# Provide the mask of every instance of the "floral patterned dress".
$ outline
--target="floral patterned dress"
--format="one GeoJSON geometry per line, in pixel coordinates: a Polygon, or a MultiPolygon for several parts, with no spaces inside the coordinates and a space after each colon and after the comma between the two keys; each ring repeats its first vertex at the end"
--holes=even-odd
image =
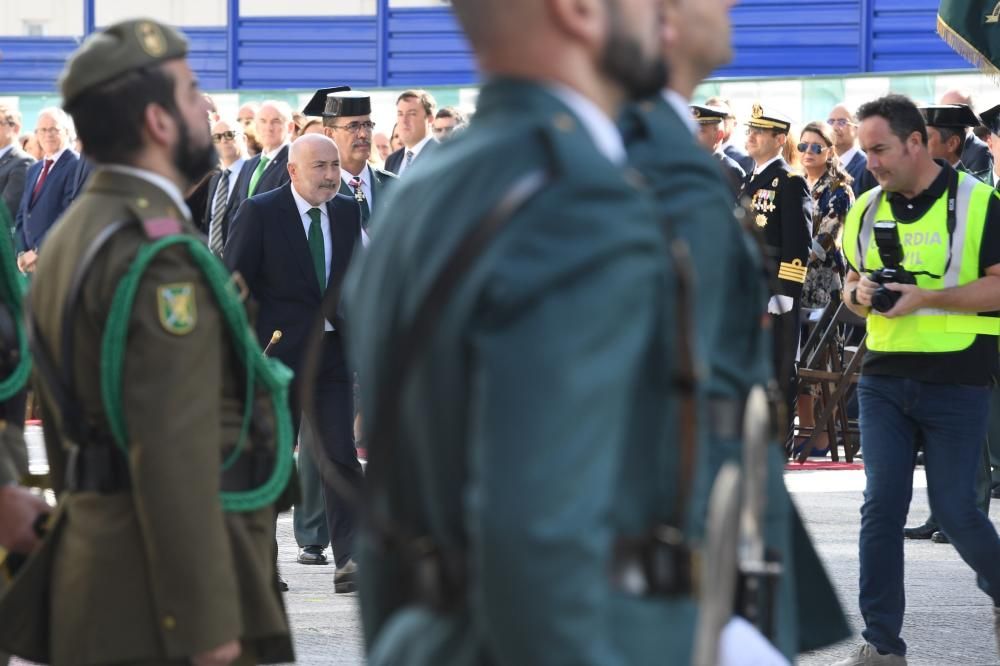
{"type": "Polygon", "coordinates": [[[803,289],[801,303],[804,308],[822,308],[829,304],[832,293],[842,290],[845,266],[839,243],[842,227],[848,211],[854,202],[854,195],[850,186],[828,171],[818,179],[811,189],[813,204],[812,250],[808,264],[808,270],[803,289]]]}

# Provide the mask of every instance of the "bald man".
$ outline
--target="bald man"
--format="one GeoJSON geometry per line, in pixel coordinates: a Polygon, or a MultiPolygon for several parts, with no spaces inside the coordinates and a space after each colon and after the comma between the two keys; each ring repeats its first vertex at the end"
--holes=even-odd
{"type": "MultiPolygon", "coordinates": [[[[359,207],[353,198],[338,194],[341,184],[339,151],[332,140],[320,134],[306,134],[294,141],[288,152],[287,173],[290,181],[280,187],[250,198],[241,205],[233,221],[223,256],[229,269],[240,272],[259,307],[256,328],[261,345],[265,347],[276,329],[284,335],[271,354],[297,373],[289,398],[297,433],[304,399],[299,381],[303,353],[311,331],[320,314],[329,285],[337,284],[347,269],[352,253],[362,239],[359,207]]],[[[346,365],[341,334],[345,324],[335,302],[324,313],[323,347],[314,394],[318,423],[311,424],[327,459],[348,483],[360,488],[362,473],[353,440],[353,407],[352,384],[346,365]]],[[[329,531],[336,565],[334,584],[336,593],[355,590],[356,567],[352,557],[357,520],[353,505],[340,499],[329,485],[323,487],[329,531]]],[[[265,103],[257,116],[267,117],[265,103]]]]}
{"type": "Polygon", "coordinates": [[[461,139],[443,145],[425,166],[406,171],[379,217],[379,237],[349,277],[346,294],[351,357],[361,380],[362,414],[371,419],[368,488],[375,512],[359,542],[362,617],[370,664],[447,665],[618,664],[685,663],[692,636],[677,615],[693,606],[682,567],[651,568],[649,562],[691,563],[685,544],[656,542],[652,535],[682,531],[685,495],[677,502],[678,477],[687,479],[677,425],[679,342],[690,322],[673,308],[677,285],[660,215],[651,197],[631,177],[621,136],[613,123],[624,101],[657,93],[666,81],[659,50],[663,0],[453,0],[452,5],[485,74],[476,115],[461,139]],[[499,230],[479,256],[456,250],[464,240],[488,228],[499,230]],[[454,289],[428,291],[440,274],[456,280],[454,289]],[[467,270],[446,270],[456,256],[472,264],[467,270]],[[435,312],[417,334],[414,315],[435,312]],[[410,358],[409,374],[398,370],[410,358]]]}
{"type": "MultiPolygon", "coordinates": [[[[970,128],[965,130],[964,140],[961,153],[961,162],[970,173],[991,173],[993,168],[993,157],[986,143],[978,138],[970,128]]],[[[968,91],[953,89],[944,93],[939,100],[939,104],[948,104],[967,105],[975,112],[972,95],[968,91]]]]}

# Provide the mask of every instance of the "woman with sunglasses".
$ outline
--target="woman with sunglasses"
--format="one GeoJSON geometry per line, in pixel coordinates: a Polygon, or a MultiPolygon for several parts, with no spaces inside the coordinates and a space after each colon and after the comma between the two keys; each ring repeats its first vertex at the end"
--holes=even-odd
{"type": "MultiPolygon", "coordinates": [[[[844,263],[838,242],[847,212],[854,203],[854,195],[851,186],[852,178],[841,165],[834,149],[834,137],[828,125],[820,122],[811,122],[802,130],[797,148],[800,158],[800,167],[806,179],[812,198],[812,243],[801,303],[803,308],[825,308],[831,301],[839,303],[844,271],[844,263]]],[[[798,400],[799,425],[810,429],[815,425],[812,393],[802,393],[798,400]]],[[[815,454],[824,455],[828,449],[828,436],[825,432],[818,435],[814,450],[815,454]]],[[[803,333],[802,341],[808,337],[803,333]]]]}

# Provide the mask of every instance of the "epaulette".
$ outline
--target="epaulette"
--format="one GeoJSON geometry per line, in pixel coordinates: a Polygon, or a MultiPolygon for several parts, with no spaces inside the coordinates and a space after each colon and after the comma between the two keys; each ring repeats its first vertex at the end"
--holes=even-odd
{"type": "Polygon", "coordinates": [[[182,230],[181,222],[173,218],[154,218],[141,221],[148,239],[156,240],[171,235],[179,234],[182,230]]]}

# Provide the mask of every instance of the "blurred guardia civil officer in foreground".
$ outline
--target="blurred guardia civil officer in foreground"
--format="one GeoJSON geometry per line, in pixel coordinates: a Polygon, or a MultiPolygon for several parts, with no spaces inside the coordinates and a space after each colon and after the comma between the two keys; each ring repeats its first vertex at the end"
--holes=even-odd
{"type": "Polygon", "coordinates": [[[371,664],[648,664],[690,653],[690,627],[677,621],[693,611],[691,558],[681,533],[688,497],[682,490],[692,473],[693,441],[680,438],[681,397],[689,398],[693,381],[684,342],[693,323],[678,306],[679,283],[670,230],[627,166],[625,146],[612,121],[624,101],[654,94],[665,82],[660,47],[663,3],[646,0],[456,0],[453,5],[488,80],[479,98],[478,112],[461,140],[442,144],[436,159],[414,166],[378,215],[380,238],[348,277],[349,349],[360,377],[365,425],[370,438],[369,478],[372,507],[360,542],[360,595],[365,636],[371,664]]]}

